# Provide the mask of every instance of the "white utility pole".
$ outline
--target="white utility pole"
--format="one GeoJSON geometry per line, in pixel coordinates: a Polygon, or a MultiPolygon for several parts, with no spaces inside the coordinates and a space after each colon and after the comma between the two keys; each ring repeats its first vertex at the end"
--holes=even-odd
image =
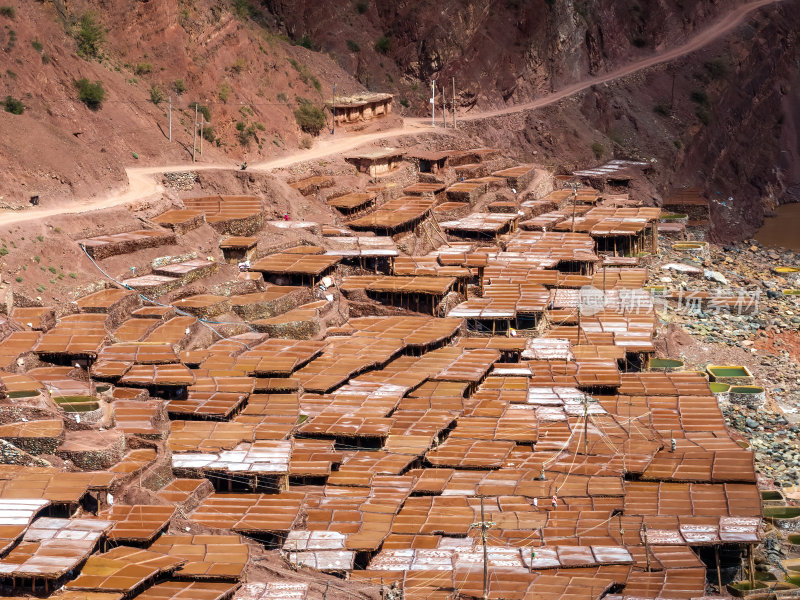
{"type": "Polygon", "coordinates": [[[453,90],[452,100],[453,114],[453,129],[457,128],[456,113],[456,96],[455,79],[453,76],[452,80],[453,90]]]}
{"type": "Polygon", "coordinates": [[[332,122],[331,135],[335,134],[335,99],[336,83],[333,84],[332,100],[332,104],[331,108],[332,112],[332,122]]]}
{"type": "Polygon", "coordinates": [[[446,103],[444,90],[444,86],[443,85],[441,94],[442,98],[442,108],[443,120],[444,128],[447,128],[446,119],[447,112],[446,107],[446,103]]]}
{"type": "Polygon", "coordinates": [[[432,88],[430,103],[431,103],[432,115],[432,126],[435,126],[435,80],[433,80],[431,90],[432,88]]]}
{"type": "Polygon", "coordinates": [[[200,131],[200,153],[202,156],[203,152],[203,133],[204,119],[204,115],[201,116],[200,131]]]}
{"type": "Polygon", "coordinates": [[[169,97],[169,141],[172,142],[172,109],[171,94],[169,97]]]}
{"type": "Polygon", "coordinates": [[[196,147],[197,125],[198,105],[195,101],[195,113],[194,117],[193,138],[193,150],[192,159],[194,163],[196,160],[196,147]]]}

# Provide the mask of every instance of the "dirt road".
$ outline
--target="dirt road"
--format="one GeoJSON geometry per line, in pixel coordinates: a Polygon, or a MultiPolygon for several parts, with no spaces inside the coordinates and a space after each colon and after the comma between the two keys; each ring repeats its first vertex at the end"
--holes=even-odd
{"type": "MultiPolygon", "coordinates": [[[[724,36],[743,22],[752,11],[780,0],[756,0],[739,6],[691,37],[684,43],[674,48],[659,52],[650,57],[633,62],[601,75],[575,83],[533,101],[500,109],[461,115],[458,120],[469,121],[500,116],[544,107],[596,85],[616,80],[647,68],[679,58],[697,50],[724,36]]],[[[112,192],[107,198],[77,201],[51,210],[43,206],[33,207],[24,211],[0,213],[0,226],[65,214],[81,213],[109,208],[148,198],[164,191],[154,176],[166,172],[175,171],[224,169],[237,168],[231,163],[202,164],[190,163],[126,169],[129,181],[126,189],[112,192]]],[[[267,171],[350,151],[358,147],[375,141],[386,140],[400,136],[435,131],[426,118],[411,118],[405,120],[402,127],[386,131],[318,141],[311,150],[297,152],[287,156],[248,166],[249,171],[267,171]]]]}

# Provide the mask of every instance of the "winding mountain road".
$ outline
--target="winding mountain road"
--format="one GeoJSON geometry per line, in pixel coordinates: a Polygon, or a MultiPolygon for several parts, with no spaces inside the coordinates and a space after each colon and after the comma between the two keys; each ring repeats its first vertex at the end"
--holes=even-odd
{"type": "MultiPolygon", "coordinates": [[[[695,33],[682,44],[656,53],[646,58],[634,61],[606,73],[579,81],[535,100],[499,109],[459,115],[459,121],[471,121],[501,116],[545,107],[596,85],[613,81],[659,64],[671,61],[691,53],[721,38],[736,28],[755,10],[782,0],[755,0],[736,7],[722,17],[695,33]]],[[[110,208],[149,198],[164,191],[155,176],[166,172],[179,171],[195,171],[219,169],[237,169],[233,162],[208,164],[187,163],[149,167],[131,167],[126,169],[128,184],[127,189],[114,192],[104,199],[79,200],[54,208],[39,206],[16,212],[12,211],[0,213],[0,226],[67,214],[74,214],[110,208]]],[[[396,137],[443,130],[432,126],[426,118],[409,118],[404,120],[402,127],[380,132],[333,138],[318,141],[313,148],[249,166],[247,170],[263,172],[350,151],[369,143],[396,137]]]]}

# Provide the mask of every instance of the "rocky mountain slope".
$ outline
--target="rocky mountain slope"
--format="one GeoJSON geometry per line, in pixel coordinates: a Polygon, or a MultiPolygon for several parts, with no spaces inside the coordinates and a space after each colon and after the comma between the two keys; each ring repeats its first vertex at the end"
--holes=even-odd
{"type": "MultiPolygon", "coordinates": [[[[430,79],[445,85],[445,102],[452,103],[452,79],[456,81],[456,103],[463,112],[515,105],[680,43],[742,3],[707,0],[537,0],[533,2],[473,0],[312,2],[308,0],[123,0],[111,3],[100,0],[5,0],[11,10],[0,13],[0,44],[7,68],[0,71],[0,99],[9,96],[25,105],[22,116],[0,111],[0,203],[19,204],[34,192],[51,197],[87,197],[126,184],[123,166],[135,164],[170,165],[191,159],[195,101],[207,121],[202,161],[232,162],[288,153],[313,142],[296,124],[293,110],[306,99],[321,108],[336,83],[338,95],[366,89],[394,92],[398,111],[408,116],[427,114],[430,79]],[[76,80],[101,81],[107,97],[95,111],[79,101],[76,80]],[[82,47],[86,14],[103,32],[95,56],[82,47]],[[173,102],[173,143],[168,142],[168,97],[173,102]]],[[[796,199],[800,178],[797,109],[800,100],[797,82],[799,0],[785,0],[757,10],[748,21],[725,38],[685,58],[588,90],[547,109],[472,124],[470,131],[479,142],[506,148],[516,155],[566,170],[620,156],[653,159],[656,169],[644,192],[656,203],[677,186],[700,186],[714,202],[714,235],[723,240],[752,233],[774,204],[796,199]]]]}

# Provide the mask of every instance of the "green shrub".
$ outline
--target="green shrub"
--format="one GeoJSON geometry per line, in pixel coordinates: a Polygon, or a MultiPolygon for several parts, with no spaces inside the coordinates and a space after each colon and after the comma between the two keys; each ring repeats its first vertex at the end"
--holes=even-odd
{"type": "Polygon", "coordinates": [[[277,100],[284,103],[288,101],[288,96],[287,98],[286,94],[281,92],[282,93],[277,94],[277,100]]]}
{"type": "Polygon", "coordinates": [[[178,79],[173,82],[173,89],[179,94],[183,94],[186,90],[187,89],[183,80],[184,79],[178,79]]]}
{"type": "Polygon", "coordinates": [[[233,64],[230,68],[230,70],[237,74],[241,74],[244,70],[246,66],[246,61],[240,57],[235,60],[233,64]]]}
{"type": "Polygon", "coordinates": [[[6,247],[2,247],[1,249],[0,247],[0,256],[4,256],[8,254],[9,252],[7,248],[6,247]]]}
{"type": "Polygon", "coordinates": [[[44,240],[44,236],[42,235],[36,235],[37,239],[39,242],[43,242],[44,240]]]}
{"type": "Polygon", "coordinates": [[[105,92],[101,82],[97,81],[93,83],[86,78],[75,81],[75,85],[78,90],[79,98],[86,106],[92,110],[97,110],[102,107],[102,103],[105,98],[105,92]]]}
{"type": "Polygon", "coordinates": [[[38,39],[34,39],[31,43],[32,47],[38,52],[41,53],[43,49],[43,45],[38,39]]]}
{"type": "Polygon", "coordinates": [[[48,269],[51,273],[56,274],[57,272],[57,268],[53,266],[49,266],[48,269]]]}
{"type": "Polygon", "coordinates": [[[228,99],[229,99],[232,92],[231,86],[227,83],[223,82],[220,87],[218,94],[219,98],[223,103],[227,103],[228,99]]]}
{"type": "Polygon", "coordinates": [[[257,131],[265,131],[265,126],[259,122],[255,122],[248,125],[242,121],[236,122],[236,128],[238,132],[238,139],[241,145],[247,145],[251,139],[257,139],[257,131]]]}
{"type": "Polygon", "coordinates": [[[728,74],[728,65],[723,59],[719,58],[707,62],[703,65],[710,77],[715,80],[723,78],[728,74]]]}
{"type": "Polygon", "coordinates": [[[708,106],[709,102],[707,93],[703,90],[696,90],[691,93],[690,97],[691,101],[702,106],[708,106]]]}
{"type": "Polygon", "coordinates": [[[670,116],[672,111],[668,105],[661,103],[654,106],[653,111],[657,114],[661,116],[668,117],[670,116]]]}
{"type": "Polygon", "coordinates": [[[81,18],[75,31],[74,36],[77,42],[79,55],[88,58],[95,58],[99,57],[106,35],[104,28],[96,22],[94,14],[90,12],[85,12],[81,18]]]}
{"type": "Polygon", "coordinates": [[[234,0],[233,7],[233,11],[236,16],[243,20],[247,20],[253,16],[253,8],[249,1],[250,0],[234,0]]]}
{"type": "Polygon", "coordinates": [[[699,105],[696,109],[695,113],[699,121],[704,125],[708,125],[710,121],[710,113],[708,107],[703,105],[699,105]]]}
{"type": "Polygon", "coordinates": [[[303,136],[300,142],[300,148],[304,149],[308,149],[312,148],[313,144],[313,139],[309,136],[303,136]]]}
{"type": "Polygon", "coordinates": [[[70,272],[69,275],[69,277],[73,279],[77,279],[77,274],[74,272],[70,272]]]}
{"type": "Polygon", "coordinates": [[[390,48],[391,43],[389,38],[385,36],[381,36],[376,42],[374,48],[378,52],[383,54],[387,54],[390,48]]]}
{"type": "Polygon", "coordinates": [[[206,124],[202,128],[202,132],[201,134],[204,139],[209,142],[212,143],[216,141],[216,139],[212,125],[206,124]]]}
{"type": "Polygon", "coordinates": [[[15,30],[11,29],[8,32],[8,39],[6,49],[5,47],[6,52],[10,52],[14,47],[16,43],[17,39],[17,35],[15,30]]]}
{"type": "Polygon", "coordinates": [[[16,11],[14,7],[10,6],[2,6],[0,9],[0,15],[12,19],[14,19],[16,15],[16,11]]]}
{"type": "Polygon", "coordinates": [[[352,52],[356,53],[360,52],[360,47],[358,43],[356,41],[348,39],[346,42],[348,49],[352,52]]]}
{"type": "Polygon", "coordinates": [[[134,70],[135,75],[140,76],[148,74],[152,72],[153,66],[151,63],[143,62],[137,65],[134,70]]]}
{"type": "Polygon", "coordinates": [[[196,102],[193,102],[188,105],[189,110],[193,110],[197,107],[198,112],[203,115],[205,121],[210,123],[211,119],[211,113],[209,108],[205,105],[201,105],[196,102]]]}
{"type": "Polygon", "coordinates": [[[164,99],[164,94],[160,87],[154,84],[150,87],[150,100],[153,104],[157,105],[161,103],[164,99]]]}
{"type": "Polygon", "coordinates": [[[33,258],[33,259],[37,264],[41,261],[41,257],[39,255],[35,255],[33,258]]]}
{"type": "Polygon", "coordinates": [[[17,115],[23,114],[25,108],[23,103],[20,100],[13,98],[9,94],[6,98],[3,104],[5,111],[17,115]]]}
{"type": "Polygon", "coordinates": [[[297,45],[299,45],[310,50],[313,49],[313,44],[310,36],[306,33],[297,41],[297,45]]]}
{"type": "Polygon", "coordinates": [[[312,135],[317,136],[327,123],[325,113],[319,108],[307,101],[301,103],[299,107],[294,112],[297,123],[301,130],[312,135]]]}
{"type": "Polygon", "coordinates": [[[20,276],[16,276],[15,279],[18,283],[21,283],[23,280],[24,279],[20,276]]]}
{"type": "Polygon", "coordinates": [[[591,149],[597,159],[600,159],[604,153],[604,147],[600,142],[596,141],[591,145],[591,149]]]}

